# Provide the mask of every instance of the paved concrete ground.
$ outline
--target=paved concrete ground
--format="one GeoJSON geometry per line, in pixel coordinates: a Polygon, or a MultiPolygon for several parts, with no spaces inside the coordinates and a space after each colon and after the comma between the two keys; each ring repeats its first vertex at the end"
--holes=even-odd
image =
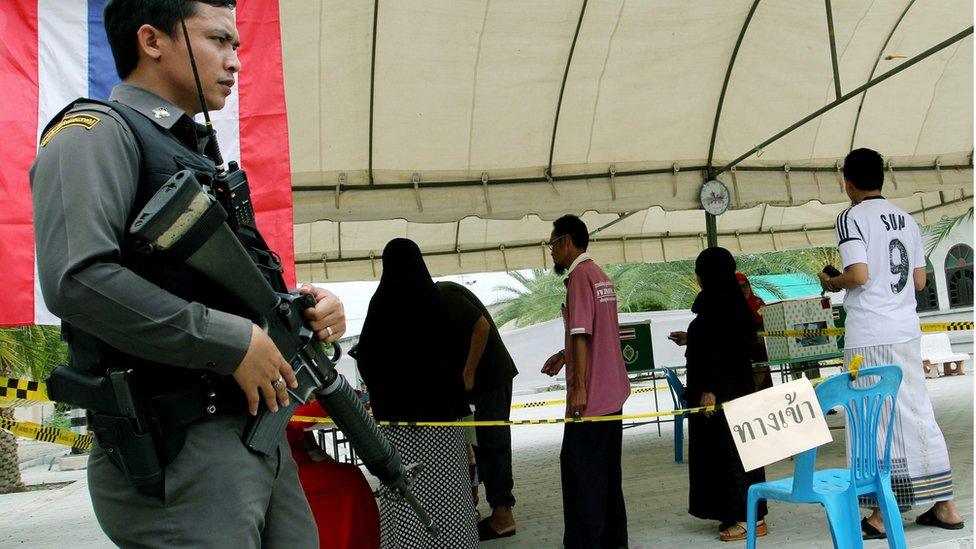
{"type": "MultiPolygon", "coordinates": [[[[687,514],[687,466],[674,463],[671,425],[663,425],[661,437],[653,424],[625,430],[623,457],[624,492],[627,504],[631,548],[706,547],[742,546],[718,542],[716,523],[698,520],[687,514]]],[[[46,465],[24,470],[24,480],[29,484],[75,481],[61,489],[0,496],[0,547],[54,548],[68,546],[91,548],[111,547],[93,517],[83,471],[49,472],[46,465]]],[[[486,543],[485,547],[496,549],[517,547],[560,548],[563,525],[558,460],[562,429],[559,425],[513,426],[514,436],[518,534],[512,538],[486,543]]],[[[956,502],[968,525],[960,532],[918,527],[913,521],[924,509],[912,510],[904,515],[909,547],[973,547],[973,375],[927,381],[939,421],[948,441],[954,473],[956,502]]],[[[770,503],[770,536],[760,539],[760,546],[831,547],[830,536],[823,511],[817,506],[793,506],[770,503]]],[[[835,442],[820,450],[819,466],[844,466],[843,431],[834,431],[835,442]]],[[[636,413],[654,410],[654,392],[633,396],[624,412],[636,413]]],[[[514,417],[555,417],[561,412],[559,406],[518,410],[514,417]]],[[[786,461],[767,468],[768,479],[792,475],[792,462],[786,461]]],[[[522,402],[560,397],[558,392],[518,398],[522,402]]],[[[663,410],[671,403],[667,393],[659,392],[663,410]]],[[[886,547],[883,541],[870,541],[865,547],[886,547]]],[[[483,501],[480,506],[482,513],[488,512],[483,501]]]]}

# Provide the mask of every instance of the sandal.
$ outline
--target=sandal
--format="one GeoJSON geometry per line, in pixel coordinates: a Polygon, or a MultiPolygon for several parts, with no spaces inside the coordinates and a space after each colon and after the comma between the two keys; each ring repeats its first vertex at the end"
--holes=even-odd
{"type": "Polygon", "coordinates": [[[932,508],[916,518],[916,523],[925,526],[931,526],[949,530],[958,530],[964,528],[964,522],[962,521],[955,523],[947,523],[942,521],[937,517],[933,508],[932,508]]]}
{"type": "Polygon", "coordinates": [[[479,536],[479,541],[488,541],[496,539],[510,537],[516,535],[516,528],[502,533],[497,532],[490,524],[491,518],[490,516],[483,519],[477,523],[477,528],[479,536]]]}
{"type": "Polygon", "coordinates": [[[885,532],[880,531],[868,522],[867,518],[863,518],[861,522],[862,539],[866,540],[883,539],[888,538],[885,532]]]}
{"type": "MultiPolygon", "coordinates": [[[[724,542],[739,541],[746,540],[747,536],[747,528],[740,522],[736,522],[724,531],[720,533],[720,540],[724,542]]],[[[756,529],[756,537],[762,537],[768,535],[768,525],[763,521],[757,524],[756,529]]]]}
{"type": "Polygon", "coordinates": [[[721,533],[723,531],[727,530],[737,524],[738,521],[732,520],[733,521],[721,522],[718,527],[718,531],[721,533]]]}

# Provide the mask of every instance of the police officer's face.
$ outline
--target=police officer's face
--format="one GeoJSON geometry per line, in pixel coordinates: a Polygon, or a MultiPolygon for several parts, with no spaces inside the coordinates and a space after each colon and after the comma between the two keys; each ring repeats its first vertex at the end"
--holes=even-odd
{"type": "MultiPolygon", "coordinates": [[[[205,98],[209,109],[217,110],[222,108],[235,83],[235,75],[241,69],[236,50],[240,43],[233,12],[230,8],[213,6],[203,3],[196,3],[196,12],[186,22],[205,98]]],[[[193,114],[200,111],[196,85],[189,63],[181,28],[177,26],[169,46],[168,55],[161,56],[160,61],[172,88],[174,103],[193,114]]]]}

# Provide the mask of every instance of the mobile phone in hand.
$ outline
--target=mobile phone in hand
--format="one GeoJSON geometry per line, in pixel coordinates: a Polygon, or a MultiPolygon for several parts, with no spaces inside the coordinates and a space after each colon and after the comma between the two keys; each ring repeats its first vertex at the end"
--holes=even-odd
{"type": "Polygon", "coordinates": [[[830,277],[840,276],[841,272],[831,265],[827,265],[823,268],[822,272],[826,274],[830,277]]]}

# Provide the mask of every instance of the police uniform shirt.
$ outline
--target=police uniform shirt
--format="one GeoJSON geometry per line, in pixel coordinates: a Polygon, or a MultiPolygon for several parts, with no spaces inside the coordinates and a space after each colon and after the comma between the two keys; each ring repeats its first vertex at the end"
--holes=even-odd
{"type": "MultiPolygon", "coordinates": [[[[78,104],[45,133],[30,173],[35,221],[36,253],[39,282],[48,308],[59,317],[77,327],[95,335],[117,349],[136,356],[181,367],[205,369],[221,374],[232,374],[247,352],[252,329],[250,320],[187,301],[159,288],[120,264],[121,245],[136,194],[140,175],[140,151],[135,137],[120,116],[108,107],[95,104],[78,104]]],[[[199,126],[178,107],[141,88],[121,83],[112,90],[111,99],[128,105],[173,134],[189,147],[201,152],[207,141],[199,126]]]]}
{"type": "Polygon", "coordinates": [[[838,215],[836,226],[838,244],[844,268],[860,262],[868,266],[869,279],[864,285],[847,291],[844,302],[847,313],[845,347],[852,348],[900,343],[920,337],[920,326],[917,314],[913,272],[917,268],[925,268],[925,256],[919,228],[912,216],[880,196],[871,196],[838,215]]]}

